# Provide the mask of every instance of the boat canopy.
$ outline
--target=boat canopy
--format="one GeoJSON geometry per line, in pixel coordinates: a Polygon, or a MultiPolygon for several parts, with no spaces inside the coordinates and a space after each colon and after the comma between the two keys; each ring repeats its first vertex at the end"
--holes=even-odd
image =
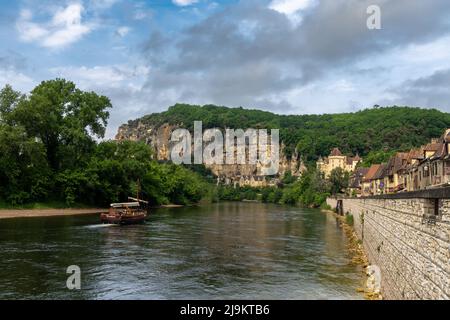
{"type": "Polygon", "coordinates": [[[118,208],[131,207],[140,207],[140,206],[139,202],[129,202],[127,203],[112,203],[110,206],[114,208],[118,208]]]}

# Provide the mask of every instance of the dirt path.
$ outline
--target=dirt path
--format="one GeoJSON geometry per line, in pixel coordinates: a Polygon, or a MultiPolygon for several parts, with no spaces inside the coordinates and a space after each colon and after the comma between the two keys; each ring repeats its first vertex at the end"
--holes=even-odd
{"type": "Polygon", "coordinates": [[[13,218],[38,217],[63,216],[77,215],[81,215],[94,214],[108,211],[108,209],[94,208],[89,209],[34,209],[14,210],[4,209],[0,210],[0,219],[13,218]]]}

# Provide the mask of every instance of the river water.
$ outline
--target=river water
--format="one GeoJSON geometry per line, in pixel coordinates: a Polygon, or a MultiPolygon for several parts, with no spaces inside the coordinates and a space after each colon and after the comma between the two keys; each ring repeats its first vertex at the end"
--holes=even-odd
{"type": "Polygon", "coordinates": [[[154,210],[146,224],[121,227],[99,225],[99,216],[84,216],[6,219],[0,220],[0,299],[358,299],[363,298],[355,290],[362,285],[363,277],[361,268],[350,263],[351,258],[346,248],[347,241],[334,216],[315,210],[254,203],[220,203],[205,206],[154,210]],[[81,290],[68,290],[66,286],[66,268],[72,264],[81,268],[81,290]]]}

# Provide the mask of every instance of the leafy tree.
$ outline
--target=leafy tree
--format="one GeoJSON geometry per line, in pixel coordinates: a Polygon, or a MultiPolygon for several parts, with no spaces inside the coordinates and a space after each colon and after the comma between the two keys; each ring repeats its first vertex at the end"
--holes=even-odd
{"type": "MultiPolygon", "coordinates": [[[[108,97],[100,96],[93,92],[84,92],[76,88],[74,83],[61,79],[55,80],[45,81],[32,90],[29,96],[19,100],[13,109],[7,111],[14,122],[23,126],[30,137],[35,137],[41,141],[45,147],[48,163],[53,170],[57,170],[61,167],[71,167],[83,160],[84,156],[93,150],[95,144],[93,137],[103,138],[109,114],[107,109],[112,107],[108,97]]],[[[11,93],[9,89],[5,88],[10,98],[5,105],[11,104],[12,97],[16,96],[17,102],[18,96],[11,93]]]]}
{"type": "Polygon", "coordinates": [[[0,92],[0,123],[7,124],[12,124],[10,117],[12,111],[14,110],[18,103],[24,99],[24,97],[19,91],[14,91],[10,85],[6,85],[0,92]]]}
{"type": "Polygon", "coordinates": [[[282,183],[288,185],[293,183],[298,179],[294,176],[293,176],[291,171],[289,170],[287,170],[284,175],[282,181],[282,183]]]}
{"type": "Polygon", "coordinates": [[[349,173],[341,168],[337,168],[332,170],[329,178],[331,186],[331,193],[334,194],[340,193],[349,186],[349,173]]]}
{"type": "Polygon", "coordinates": [[[393,151],[386,151],[380,150],[382,151],[371,151],[368,155],[364,157],[362,165],[364,167],[369,167],[374,164],[378,164],[388,162],[388,161],[391,157],[395,155],[396,151],[392,150],[393,151]]]}
{"type": "Polygon", "coordinates": [[[45,159],[45,153],[43,145],[33,139],[28,138],[23,128],[0,124],[0,198],[4,198],[13,204],[21,204],[28,201],[38,200],[47,196],[51,187],[50,176],[50,172],[45,159]]]}

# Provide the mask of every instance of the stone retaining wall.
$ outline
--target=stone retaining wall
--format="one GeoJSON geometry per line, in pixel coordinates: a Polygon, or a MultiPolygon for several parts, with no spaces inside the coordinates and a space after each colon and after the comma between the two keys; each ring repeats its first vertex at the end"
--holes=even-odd
{"type": "MultiPolygon", "coordinates": [[[[342,199],[343,212],[352,214],[354,218],[354,227],[358,236],[362,241],[370,263],[379,267],[381,271],[382,279],[381,285],[383,297],[387,299],[450,299],[450,199],[404,198],[346,198],[342,199]]],[[[332,208],[336,207],[338,199],[330,198],[326,201],[332,208]]]]}

